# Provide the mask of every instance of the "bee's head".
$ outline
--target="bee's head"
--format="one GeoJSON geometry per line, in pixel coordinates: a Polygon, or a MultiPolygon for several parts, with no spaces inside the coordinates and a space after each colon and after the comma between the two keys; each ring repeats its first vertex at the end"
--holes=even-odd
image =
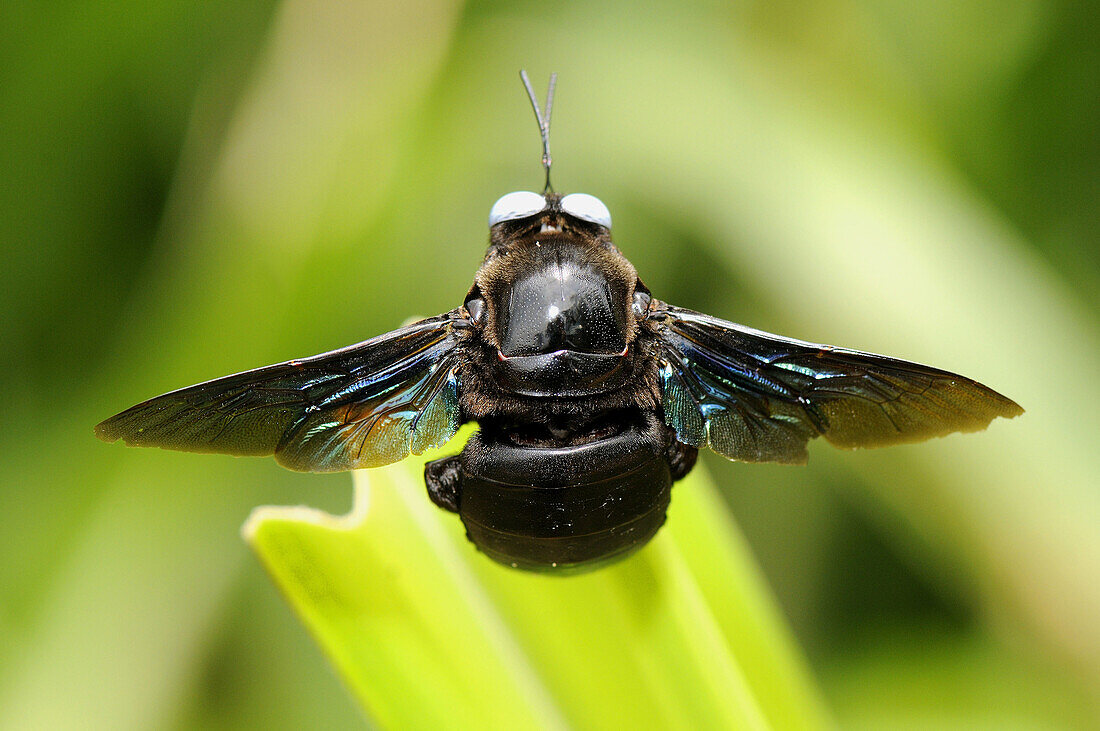
{"type": "Polygon", "coordinates": [[[490,210],[489,223],[491,233],[501,224],[511,224],[506,228],[515,228],[524,222],[538,223],[544,226],[570,222],[576,225],[596,226],[609,235],[611,227],[611,215],[606,205],[596,197],[585,193],[575,193],[562,196],[552,192],[541,194],[529,191],[517,191],[506,194],[496,201],[490,210]]]}

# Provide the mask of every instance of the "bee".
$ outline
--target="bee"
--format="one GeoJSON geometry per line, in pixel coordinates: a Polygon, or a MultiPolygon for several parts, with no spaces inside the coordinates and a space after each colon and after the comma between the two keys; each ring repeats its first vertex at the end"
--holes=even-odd
{"type": "Polygon", "coordinates": [[[543,113],[527,75],[520,72],[541,132],[545,181],[543,192],[512,192],[498,199],[489,213],[489,247],[460,307],[343,349],[232,375],[158,396],[101,422],[95,432],[104,441],[197,452],[274,456],[283,467],[312,473],[379,467],[445,444],[466,421],[480,425],[459,454],[428,462],[424,474],[428,495],[436,505],[458,514],[472,543],[489,557],[512,568],[574,574],[624,558],[646,544],[664,523],[672,485],[690,472],[703,446],[737,462],[805,463],[808,441],[821,436],[840,448],[876,447],[983,429],[996,417],[1016,417],[1023,410],[1006,396],[961,375],[899,359],[776,336],[655,299],[611,238],[612,218],[605,204],[587,193],[557,194],[550,185],[549,125],[556,77],[552,75],[543,113]]]}

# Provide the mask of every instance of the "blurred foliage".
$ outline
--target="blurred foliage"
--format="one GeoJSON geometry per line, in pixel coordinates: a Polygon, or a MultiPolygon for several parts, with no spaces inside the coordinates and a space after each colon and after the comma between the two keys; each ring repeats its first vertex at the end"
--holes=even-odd
{"type": "Polygon", "coordinates": [[[0,727],[352,727],[360,722],[351,702],[247,553],[236,530],[257,503],[303,503],[341,513],[351,504],[349,477],[287,474],[268,460],[238,460],[106,447],[92,438],[91,425],[122,407],[182,384],[357,341],[416,315],[448,310],[466,290],[485,243],[484,213],[500,193],[538,186],[538,141],[515,71],[561,74],[553,134],[557,187],[597,194],[614,213],[616,240],[660,298],[772,331],[920,360],[976,377],[1019,401],[1029,413],[983,434],[860,454],[815,448],[808,469],[707,462],[767,574],[844,726],[1067,727],[1100,719],[1100,415],[1100,139],[1094,129],[1100,89],[1098,2],[830,0],[724,3],[459,3],[423,0],[409,4],[74,2],[0,5],[0,201],[4,262],[0,301],[7,435],[1,448],[0,727]]]}

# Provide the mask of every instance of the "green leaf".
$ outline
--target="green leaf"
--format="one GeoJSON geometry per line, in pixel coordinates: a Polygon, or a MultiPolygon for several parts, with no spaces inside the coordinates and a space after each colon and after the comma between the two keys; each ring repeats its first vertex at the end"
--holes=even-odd
{"type": "Polygon", "coordinates": [[[258,508],[243,531],[281,591],[326,653],[366,712],[383,727],[530,728],[656,726],[666,728],[821,728],[831,725],[817,692],[747,548],[701,466],[675,487],[667,524],[649,546],[623,562],[590,574],[566,578],[529,574],[495,565],[465,540],[460,520],[434,506],[425,496],[421,466],[430,456],[355,474],[355,507],[349,516],[336,517],[307,508],[258,508]]]}

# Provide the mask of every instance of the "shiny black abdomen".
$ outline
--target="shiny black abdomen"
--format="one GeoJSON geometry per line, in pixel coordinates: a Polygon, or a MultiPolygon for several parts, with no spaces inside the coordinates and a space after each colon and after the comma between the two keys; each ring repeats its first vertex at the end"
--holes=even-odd
{"type": "Polygon", "coordinates": [[[631,426],[608,438],[576,446],[556,448],[518,446],[508,441],[474,434],[459,457],[461,467],[458,510],[470,540],[491,558],[506,565],[527,570],[572,573],[593,569],[627,556],[645,544],[664,523],[672,480],[666,456],[639,427],[631,426]]]}

